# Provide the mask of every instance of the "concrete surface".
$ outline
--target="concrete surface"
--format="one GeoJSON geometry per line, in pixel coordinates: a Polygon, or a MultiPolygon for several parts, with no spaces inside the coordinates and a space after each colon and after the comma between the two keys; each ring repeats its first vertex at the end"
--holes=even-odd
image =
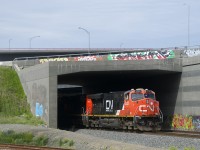
{"type": "Polygon", "coordinates": [[[177,101],[177,91],[171,89],[178,89],[180,74],[182,70],[181,62],[180,59],[166,59],[164,60],[147,60],[119,61],[113,61],[81,62],[50,62],[29,67],[22,68],[18,73],[20,77],[23,86],[29,102],[31,105],[32,112],[37,115],[41,115],[42,119],[46,121],[49,127],[57,128],[57,100],[58,102],[57,85],[60,84],[68,84],[82,86],[84,93],[105,92],[120,90],[130,90],[126,88],[135,88],[142,87],[152,89],[157,91],[158,98],[162,100],[164,105],[162,107],[166,110],[166,114],[171,114],[174,112],[175,106],[174,102],[177,101]],[[174,97],[169,100],[165,97],[166,91],[174,97]],[[169,101],[174,104],[169,105],[169,101]],[[168,106],[165,106],[167,101],[168,106]],[[171,79],[173,81],[169,84],[171,79]],[[172,77],[168,78],[167,76],[172,77]]]}
{"type": "Polygon", "coordinates": [[[200,104],[200,57],[198,56],[190,58],[184,56],[180,59],[177,55],[177,58],[157,60],[142,60],[120,61],[73,61],[47,62],[43,64],[38,64],[38,60],[25,60],[18,63],[20,70],[18,68],[18,73],[26,94],[31,105],[31,109],[33,113],[42,117],[42,119],[46,121],[49,127],[56,128],[58,127],[58,88],[57,90],[58,85],[68,85],[68,88],[76,86],[83,87],[83,94],[128,90],[132,88],[147,88],[156,91],[156,95],[157,99],[160,103],[161,109],[166,116],[176,114],[191,115],[200,116],[199,108],[200,104]]]}

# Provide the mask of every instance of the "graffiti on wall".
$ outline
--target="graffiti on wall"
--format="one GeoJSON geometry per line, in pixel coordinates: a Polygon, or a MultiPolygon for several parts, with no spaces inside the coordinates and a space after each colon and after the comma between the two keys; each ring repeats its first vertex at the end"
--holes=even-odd
{"type": "Polygon", "coordinates": [[[155,59],[165,59],[174,58],[175,56],[175,54],[173,50],[161,50],[163,51],[159,50],[161,51],[153,51],[137,52],[127,53],[113,54],[109,54],[108,56],[108,60],[138,60],[155,59]]]}
{"type": "Polygon", "coordinates": [[[43,63],[53,61],[103,61],[104,59],[107,60],[138,60],[155,59],[164,59],[175,58],[175,54],[173,50],[156,50],[158,51],[153,50],[151,51],[138,51],[127,53],[110,54],[106,55],[103,58],[103,55],[95,55],[85,56],[69,57],[53,58],[49,58],[39,59],[39,63],[43,63]]]}
{"type": "Polygon", "coordinates": [[[35,115],[38,117],[42,117],[43,115],[43,105],[37,102],[36,101],[35,111],[35,115]]]}
{"type": "Polygon", "coordinates": [[[196,130],[200,130],[200,116],[194,116],[193,119],[193,123],[195,131],[196,130]]]}
{"type": "Polygon", "coordinates": [[[191,116],[184,115],[186,116],[179,114],[175,114],[173,117],[172,123],[172,127],[176,129],[191,130],[195,129],[194,128],[193,123],[193,117],[191,116]]]}
{"type": "Polygon", "coordinates": [[[47,121],[48,112],[47,101],[47,89],[45,88],[46,87],[40,84],[39,85],[35,83],[33,83],[32,86],[32,92],[31,99],[32,99],[31,103],[33,103],[30,105],[34,106],[35,109],[32,111],[34,112],[36,116],[42,117],[43,119],[47,121]]]}
{"type": "Polygon", "coordinates": [[[95,56],[84,56],[74,57],[74,61],[102,61],[103,59],[103,57],[99,55],[95,56]]]}
{"type": "Polygon", "coordinates": [[[72,57],[66,58],[68,57],[56,58],[51,58],[39,59],[39,63],[43,63],[53,61],[102,61],[103,60],[103,56],[99,55],[95,56],[86,56],[72,57]]]}
{"type": "Polygon", "coordinates": [[[169,128],[176,130],[190,130],[195,131],[200,130],[200,116],[185,115],[179,114],[175,114],[171,116],[167,116],[166,119],[164,119],[163,127],[166,129],[170,129],[169,128]]]}
{"type": "Polygon", "coordinates": [[[63,58],[51,58],[39,59],[39,63],[43,63],[53,61],[69,61],[69,58],[65,57],[61,57],[63,58]]]}
{"type": "Polygon", "coordinates": [[[184,52],[188,57],[192,57],[200,55],[200,49],[198,48],[193,48],[195,49],[190,49],[184,50],[184,52]]]}

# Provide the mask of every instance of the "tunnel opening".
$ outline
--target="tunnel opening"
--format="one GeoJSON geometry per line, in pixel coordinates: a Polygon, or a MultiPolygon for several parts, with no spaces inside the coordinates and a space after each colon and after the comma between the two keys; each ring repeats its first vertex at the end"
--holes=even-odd
{"type": "Polygon", "coordinates": [[[74,126],[80,126],[81,117],[80,114],[82,113],[84,105],[84,101],[82,92],[82,88],[81,86],[71,85],[58,85],[58,123],[58,127],[59,129],[63,129],[70,130],[74,128],[74,126]]]}
{"type": "MultiPolygon", "coordinates": [[[[80,85],[82,88],[82,95],[100,93],[106,93],[120,91],[126,91],[131,89],[142,88],[152,90],[156,93],[156,99],[159,101],[161,110],[164,116],[164,119],[171,115],[173,115],[175,110],[176,104],[177,99],[179,99],[179,89],[181,76],[181,72],[175,72],[159,70],[150,70],[140,71],[116,71],[94,72],[83,72],[70,74],[62,75],[58,77],[58,84],[65,84],[80,85]]],[[[77,97],[77,101],[81,102],[84,107],[84,100],[80,100],[79,101],[77,97]]],[[[80,106],[76,108],[80,110],[80,106]]]]}

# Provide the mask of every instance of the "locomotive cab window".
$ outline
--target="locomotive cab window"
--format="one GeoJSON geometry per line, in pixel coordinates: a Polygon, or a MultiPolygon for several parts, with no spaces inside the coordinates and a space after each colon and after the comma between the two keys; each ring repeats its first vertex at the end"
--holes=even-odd
{"type": "Polygon", "coordinates": [[[129,93],[126,93],[124,96],[125,100],[129,100],[129,93]]]}
{"type": "Polygon", "coordinates": [[[147,93],[149,94],[144,94],[145,98],[148,98],[155,99],[155,95],[152,93],[147,93]]]}
{"type": "Polygon", "coordinates": [[[136,94],[132,94],[131,97],[133,101],[143,99],[144,97],[144,95],[142,94],[138,94],[134,93],[136,94]]]}

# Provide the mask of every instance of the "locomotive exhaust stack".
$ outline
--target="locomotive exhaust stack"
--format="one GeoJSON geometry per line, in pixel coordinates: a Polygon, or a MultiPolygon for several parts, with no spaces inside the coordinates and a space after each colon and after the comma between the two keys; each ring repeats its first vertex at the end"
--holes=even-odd
{"type": "Polygon", "coordinates": [[[82,121],[84,126],[89,127],[107,128],[124,129],[128,129],[135,130],[137,129],[143,131],[149,131],[160,130],[163,117],[162,113],[159,107],[159,103],[155,97],[155,93],[151,90],[139,88],[135,90],[133,89],[123,92],[102,93],[89,95],[86,96],[86,108],[82,115],[82,121]]]}

